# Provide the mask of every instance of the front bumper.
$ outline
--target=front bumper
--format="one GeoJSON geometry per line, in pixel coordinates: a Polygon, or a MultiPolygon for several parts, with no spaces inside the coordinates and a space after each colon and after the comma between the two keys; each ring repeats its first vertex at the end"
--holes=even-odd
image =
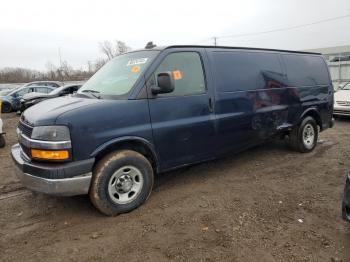
{"type": "Polygon", "coordinates": [[[349,221],[350,223],[350,172],[347,177],[345,186],[344,191],[342,207],[342,211],[343,219],[349,221]]]}
{"type": "Polygon", "coordinates": [[[86,194],[88,193],[91,181],[92,173],[92,168],[94,163],[94,159],[89,159],[87,160],[61,164],[49,163],[41,164],[43,163],[34,163],[27,159],[23,153],[18,143],[11,148],[11,154],[16,166],[16,174],[24,186],[33,191],[39,192],[51,195],[66,196],[70,196],[86,194]]]}

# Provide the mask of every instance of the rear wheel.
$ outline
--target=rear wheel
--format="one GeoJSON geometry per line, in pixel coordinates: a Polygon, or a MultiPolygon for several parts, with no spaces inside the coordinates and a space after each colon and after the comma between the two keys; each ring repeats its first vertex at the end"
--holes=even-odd
{"type": "Polygon", "coordinates": [[[311,117],[308,117],[304,118],[300,125],[296,127],[291,131],[289,143],[292,149],[303,153],[311,152],[316,146],[318,137],[318,127],[316,121],[311,117]]]}
{"type": "Polygon", "coordinates": [[[121,150],[109,154],[99,161],[95,168],[89,193],[91,201],[98,210],[107,215],[111,216],[123,213],[129,212],[144,203],[149,196],[152,190],[154,178],[153,171],[151,164],[144,156],[137,152],[129,150],[121,150]]]}
{"type": "Polygon", "coordinates": [[[12,110],[11,104],[7,103],[2,103],[1,110],[2,113],[10,113],[12,110]]]}

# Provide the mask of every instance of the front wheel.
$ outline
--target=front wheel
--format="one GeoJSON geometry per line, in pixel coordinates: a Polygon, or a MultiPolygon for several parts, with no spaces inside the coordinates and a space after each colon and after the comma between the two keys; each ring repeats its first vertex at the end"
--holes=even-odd
{"type": "Polygon", "coordinates": [[[107,215],[112,216],[123,213],[129,212],[138,207],[146,201],[152,190],[154,178],[153,171],[151,164],[144,156],[137,152],[130,150],[120,150],[112,153],[106,156],[99,161],[94,170],[89,195],[93,204],[98,210],[107,215]]]}
{"type": "Polygon", "coordinates": [[[318,127],[316,121],[311,117],[308,117],[304,118],[300,125],[296,127],[291,131],[289,143],[292,149],[303,153],[311,152],[316,146],[318,138],[318,127]]]}

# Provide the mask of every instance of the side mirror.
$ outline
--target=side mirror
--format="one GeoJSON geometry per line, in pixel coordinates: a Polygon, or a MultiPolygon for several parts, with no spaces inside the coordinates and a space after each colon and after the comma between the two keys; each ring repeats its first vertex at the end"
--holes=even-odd
{"type": "Polygon", "coordinates": [[[157,80],[158,86],[153,86],[151,89],[152,93],[155,94],[170,93],[174,91],[175,86],[174,81],[171,75],[171,72],[162,72],[157,75],[157,80]]]}

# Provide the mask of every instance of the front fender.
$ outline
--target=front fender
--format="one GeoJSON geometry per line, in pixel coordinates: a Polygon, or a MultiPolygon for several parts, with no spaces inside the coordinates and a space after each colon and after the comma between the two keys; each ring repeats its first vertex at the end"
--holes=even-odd
{"type": "Polygon", "coordinates": [[[126,142],[137,142],[142,144],[149,149],[153,156],[157,164],[158,162],[158,158],[156,152],[152,143],[151,143],[147,140],[141,137],[133,136],[123,136],[125,137],[121,137],[113,139],[101,145],[92,152],[90,156],[92,157],[96,157],[97,155],[105,150],[109,147],[114,145],[126,142]]]}

